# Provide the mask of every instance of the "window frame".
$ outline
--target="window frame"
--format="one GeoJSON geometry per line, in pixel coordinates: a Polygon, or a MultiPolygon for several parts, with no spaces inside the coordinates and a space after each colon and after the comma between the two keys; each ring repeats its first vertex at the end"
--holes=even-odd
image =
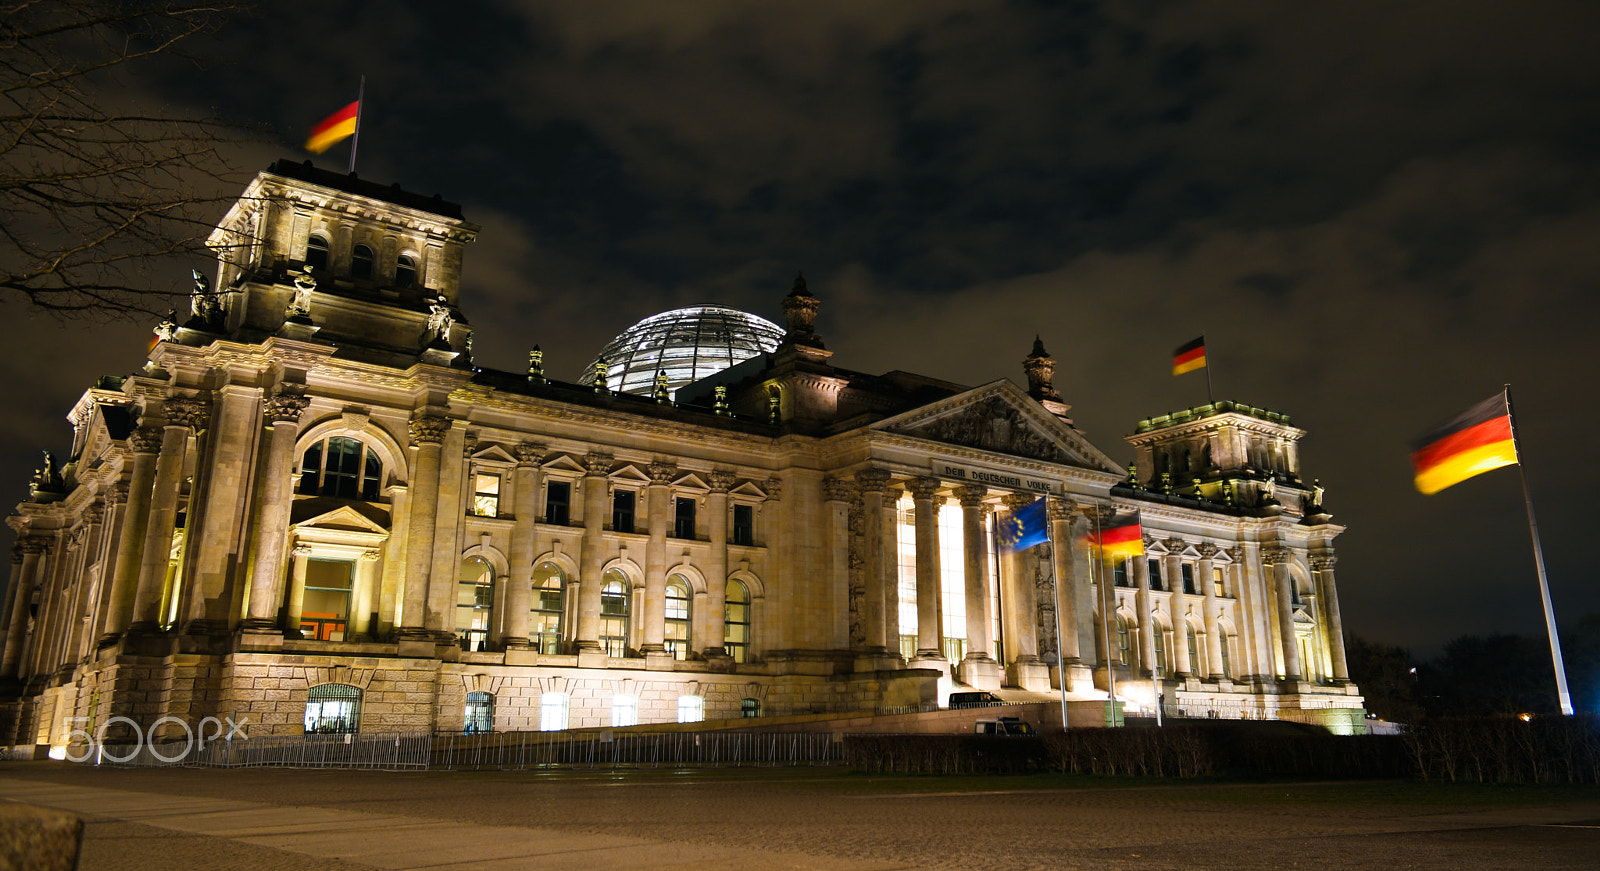
{"type": "Polygon", "coordinates": [[[570,526],[573,485],[573,479],[561,477],[548,477],[544,483],[544,501],[543,522],[550,525],[563,526],[570,526]],[[565,500],[557,501],[552,499],[557,486],[565,491],[565,500]],[[559,517],[554,509],[560,507],[559,517]]]}
{"type": "Polygon", "coordinates": [[[639,491],[633,488],[615,487],[612,492],[611,507],[611,527],[613,531],[632,534],[637,531],[637,518],[639,499],[639,491]],[[625,512],[622,504],[623,500],[628,503],[625,512]]]}
{"type": "Polygon", "coordinates": [[[613,568],[603,574],[601,580],[601,600],[598,641],[608,656],[621,658],[628,655],[631,639],[629,633],[632,615],[632,581],[624,572],[613,568]],[[614,592],[613,586],[621,589],[614,592]]]}
{"type": "Polygon", "coordinates": [[[677,539],[693,541],[697,540],[698,522],[698,499],[693,496],[677,495],[674,500],[674,508],[672,528],[672,537],[677,539]],[[687,530],[687,535],[683,534],[687,530]]]}
{"type": "Polygon", "coordinates": [[[361,688],[348,684],[326,683],[308,688],[305,712],[303,723],[306,734],[355,734],[359,732],[363,693],[361,688]],[[316,720],[313,722],[313,705],[317,705],[316,720]],[[331,717],[328,706],[331,702],[333,706],[331,717]]]}
{"type": "Polygon", "coordinates": [[[729,543],[736,546],[749,547],[756,547],[755,536],[755,527],[756,505],[751,503],[735,502],[732,506],[732,513],[729,529],[729,543]],[[746,515],[746,522],[741,525],[740,518],[742,512],[746,515]]]}
{"type": "Polygon", "coordinates": [[[727,581],[724,597],[724,637],[722,642],[724,653],[736,663],[742,664],[748,661],[753,639],[753,597],[747,585],[734,577],[727,581]],[[732,638],[736,631],[735,627],[743,627],[743,639],[732,638]],[[732,592],[736,589],[744,591],[742,600],[736,600],[732,592]],[[735,608],[743,609],[743,620],[736,620],[735,608]]]}
{"type": "Polygon", "coordinates": [[[688,578],[680,574],[675,573],[668,576],[664,591],[665,600],[663,633],[664,645],[673,658],[680,661],[686,660],[692,650],[693,638],[693,587],[688,578]],[[682,589],[682,617],[673,617],[674,588],[682,589]],[[681,637],[672,637],[674,627],[681,629],[681,637]]]}
{"type": "Polygon", "coordinates": [[[532,605],[530,609],[530,643],[540,654],[559,654],[562,648],[566,617],[565,610],[567,587],[566,572],[555,562],[548,560],[535,564],[532,592],[532,605]],[[540,631],[541,626],[548,625],[550,615],[554,616],[554,632],[540,631]],[[553,609],[544,607],[550,601],[545,597],[553,592],[557,606],[553,609]],[[547,566],[555,572],[540,580],[539,575],[547,566]],[[549,584],[550,580],[555,580],[553,591],[549,584]]]}
{"type": "Polygon", "coordinates": [[[486,733],[494,731],[494,697],[492,693],[474,691],[467,694],[464,706],[464,718],[463,731],[469,733],[486,733]]]}
{"type": "Polygon", "coordinates": [[[381,497],[386,475],[384,457],[363,439],[343,433],[327,434],[307,445],[300,455],[297,474],[296,494],[343,499],[353,501],[376,502],[381,497]],[[330,458],[336,455],[331,449],[335,442],[359,444],[353,471],[336,470],[331,479],[328,470],[330,458]],[[340,484],[348,481],[354,482],[354,495],[344,495],[339,492],[340,484]]]}
{"type": "Polygon", "coordinates": [[[691,694],[678,695],[677,704],[677,723],[690,723],[703,722],[705,718],[705,701],[703,697],[691,694]]]}
{"type": "Polygon", "coordinates": [[[465,556],[458,567],[458,579],[456,585],[454,630],[463,651],[482,651],[486,649],[494,618],[495,570],[493,565],[482,556],[465,556]],[[474,561],[484,568],[477,580],[469,581],[463,578],[466,566],[474,561]],[[462,627],[464,609],[470,614],[468,623],[478,622],[476,614],[482,612],[483,628],[462,627]],[[473,586],[474,602],[470,607],[462,604],[463,587],[473,586]]]}
{"type": "Polygon", "coordinates": [[[315,231],[308,235],[306,252],[303,263],[307,271],[320,272],[330,271],[332,252],[331,240],[327,234],[321,231],[315,231]],[[319,252],[319,256],[314,256],[312,252],[319,252]]]}
{"type": "Polygon", "coordinates": [[[416,288],[420,284],[421,272],[419,262],[415,256],[409,253],[401,253],[396,256],[394,285],[396,289],[404,290],[416,288]]]}
{"type": "Polygon", "coordinates": [[[362,281],[370,281],[373,277],[376,261],[376,252],[371,246],[364,243],[357,243],[352,246],[350,276],[353,280],[362,281]],[[365,256],[361,255],[364,250],[365,256]]]}

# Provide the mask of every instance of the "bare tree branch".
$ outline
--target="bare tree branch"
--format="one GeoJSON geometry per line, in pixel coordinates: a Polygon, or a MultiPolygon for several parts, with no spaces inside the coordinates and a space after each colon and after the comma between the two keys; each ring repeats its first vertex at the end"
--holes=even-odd
{"type": "Polygon", "coordinates": [[[111,3],[88,0],[0,2],[0,296],[24,300],[36,308],[60,314],[131,315],[161,311],[176,289],[170,282],[151,282],[145,273],[154,259],[174,255],[211,255],[204,242],[240,182],[224,154],[231,146],[258,138],[252,131],[212,118],[170,115],[127,107],[108,93],[107,75],[122,68],[164,57],[190,58],[188,44],[248,10],[248,0],[139,0],[111,3]]]}

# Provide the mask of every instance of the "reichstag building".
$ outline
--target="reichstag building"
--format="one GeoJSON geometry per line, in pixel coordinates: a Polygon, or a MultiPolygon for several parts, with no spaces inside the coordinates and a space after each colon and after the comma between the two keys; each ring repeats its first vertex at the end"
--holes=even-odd
{"type": "Polygon", "coordinates": [[[1098,718],[1111,691],[1126,709],[1195,717],[1288,719],[1359,731],[1363,700],[1347,676],[1335,579],[1335,525],[1299,465],[1299,430],[1281,413],[1224,401],[1136,423],[1127,467],[1085,439],[1053,385],[1054,360],[1019,337],[1020,378],[971,387],[900,371],[872,375],[840,367],[814,326],[820,303],[799,277],[781,302],[782,324],[714,304],[656,314],[617,336],[576,383],[549,377],[535,348],[524,372],[476,368],[459,280],[465,249],[479,231],[454,204],[285,160],[258,175],[212,235],[216,272],[196,277],[189,313],[164,321],[141,370],[91,384],[71,410],[72,450],[40,471],[10,521],[18,536],[0,626],[0,740],[63,747],[75,723],[248,718],[251,734],[349,731],[526,730],[933,710],[956,691],[987,690],[1013,701],[1067,697],[1070,711],[1098,718]],[[1085,541],[1103,519],[1137,509],[1142,520],[1143,555],[1104,560],[1085,541]],[[995,546],[997,526],[1044,499],[1050,541],[1015,553],[995,546]]]}

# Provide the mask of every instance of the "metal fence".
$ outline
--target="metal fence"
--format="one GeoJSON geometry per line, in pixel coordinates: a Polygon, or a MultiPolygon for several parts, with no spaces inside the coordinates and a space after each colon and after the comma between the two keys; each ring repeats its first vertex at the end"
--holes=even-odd
{"type": "Polygon", "coordinates": [[[843,746],[830,734],[802,733],[672,732],[643,733],[593,732],[520,732],[471,734],[383,733],[271,736],[224,741],[70,747],[68,759],[85,763],[134,767],[263,767],[414,770],[434,768],[480,769],[801,766],[838,765],[844,761],[843,746]]]}

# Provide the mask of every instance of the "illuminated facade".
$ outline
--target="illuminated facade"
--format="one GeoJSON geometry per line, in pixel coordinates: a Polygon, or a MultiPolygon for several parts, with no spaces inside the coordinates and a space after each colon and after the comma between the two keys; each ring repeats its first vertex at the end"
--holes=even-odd
{"type": "Polygon", "coordinates": [[[61,744],[74,724],[234,715],[263,731],[531,729],[926,708],[962,685],[1040,701],[1064,680],[1075,713],[1097,714],[1111,682],[1132,711],[1164,698],[1168,715],[1287,718],[1358,728],[1362,702],[1345,671],[1334,577],[1334,525],[1299,472],[1298,431],[1280,414],[1224,403],[1141,423],[1131,439],[1144,484],[1087,441],[1052,385],[1054,363],[1038,343],[1024,363],[1027,389],[1005,380],[972,388],[901,372],[873,376],[836,367],[814,324],[819,302],[799,279],[783,303],[785,326],[769,350],[763,320],[702,308],[743,326],[761,350],[663,397],[549,380],[536,353],[526,373],[475,369],[458,297],[461,253],[477,232],[454,205],[298,164],[280,163],[258,177],[216,230],[217,283],[198,278],[190,318],[161,324],[148,364],[132,377],[100,379],[69,413],[75,436],[67,462],[42,469],[11,522],[19,537],[0,626],[3,737],[19,744],[61,744]],[[1105,566],[1080,542],[1111,506],[1143,510],[1147,556],[1105,566]],[[1009,555],[993,547],[996,518],[1047,497],[1053,544],[1009,555]]]}

